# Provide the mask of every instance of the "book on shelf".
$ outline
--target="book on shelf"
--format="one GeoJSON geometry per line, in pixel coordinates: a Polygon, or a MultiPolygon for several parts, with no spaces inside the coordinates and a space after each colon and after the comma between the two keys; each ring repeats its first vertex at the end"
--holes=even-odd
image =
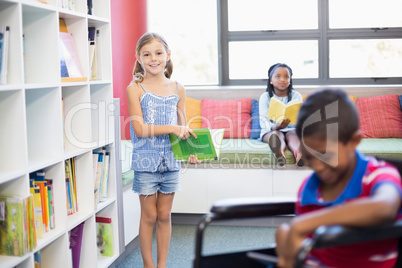
{"type": "Polygon", "coordinates": [[[35,225],[34,220],[34,202],[33,197],[31,194],[29,197],[25,199],[26,211],[27,221],[26,225],[28,230],[28,242],[29,240],[28,246],[29,246],[28,250],[31,251],[36,247],[37,243],[37,237],[35,225]]]}
{"type": "Polygon", "coordinates": [[[108,178],[110,159],[109,154],[110,153],[106,152],[106,148],[103,148],[99,151],[94,151],[92,155],[97,156],[97,160],[95,156],[93,161],[97,161],[94,182],[94,201],[95,207],[96,209],[99,202],[103,202],[107,196],[107,190],[108,178]]]}
{"type": "Polygon", "coordinates": [[[96,33],[96,29],[94,26],[90,26],[89,28],[88,26],[88,38],[89,58],[89,72],[90,72],[89,76],[90,80],[93,80],[95,77],[96,79],[96,56],[95,58],[96,44],[95,39],[96,33]]]}
{"type": "Polygon", "coordinates": [[[59,26],[60,30],[59,35],[59,52],[60,64],[61,78],[62,82],[67,82],[86,81],[86,77],[84,77],[77,49],[72,33],[69,33],[64,19],[59,19],[59,26]]]}
{"type": "Polygon", "coordinates": [[[87,0],[87,14],[89,15],[93,15],[93,1],[91,0],[87,0]]]}
{"type": "Polygon", "coordinates": [[[190,155],[194,155],[200,160],[218,160],[220,155],[220,151],[224,133],[224,129],[214,129],[202,128],[200,129],[192,129],[197,136],[197,138],[191,136],[187,139],[184,140],[180,138],[173,134],[169,134],[169,138],[171,143],[173,153],[177,161],[178,160],[188,160],[190,155]]]}
{"type": "Polygon", "coordinates": [[[93,59],[91,73],[91,80],[101,80],[102,78],[101,59],[101,44],[100,39],[101,33],[100,29],[95,29],[95,46],[93,59]]]}
{"type": "Polygon", "coordinates": [[[112,223],[112,219],[108,217],[96,217],[97,240],[98,255],[99,254],[103,256],[113,256],[113,234],[112,223]]]}
{"type": "Polygon", "coordinates": [[[7,84],[8,63],[9,51],[9,41],[10,27],[8,26],[0,26],[0,84],[7,84]]]}
{"type": "Polygon", "coordinates": [[[34,253],[34,268],[41,268],[41,252],[39,249],[38,251],[34,253]]]}
{"type": "Polygon", "coordinates": [[[30,176],[30,186],[34,188],[39,188],[40,197],[42,214],[43,229],[43,233],[49,232],[50,230],[50,222],[48,196],[49,193],[47,187],[48,182],[45,179],[45,171],[43,170],[39,170],[39,171],[31,173],[30,176]]]}
{"type": "Polygon", "coordinates": [[[70,232],[69,239],[70,244],[69,247],[71,249],[72,253],[72,267],[75,268],[79,268],[80,264],[81,251],[82,245],[82,241],[84,225],[84,221],[71,230],[70,232]]]}
{"type": "Polygon", "coordinates": [[[0,255],[21,256],[34,249],[37,244],[36,231],[33,225],[33,199],[32,195],[27,196],[11,195],[2,195],[0,198],[0,255]]]}
{"type": "Polygon", "coordinates": [[[73,158],[65,160],[65,174],[66,190],[67,212],[68,215],[72,215],[78,211],[78,204],[77,199],[78,201],[77,192],[76,174],[75,169],[75,158],[73,158]]]}
{"type": "Polygon", "coordinates": [[[53,180],[51,179],[46,179],[47,185],[48,197],[49,215],[49,220],[50,230],[55,229],[55,216],[54,205],[53,186],[53,180]]]}
{"type": "Polygon", "coordinates": [[[290,119],[290,123],[288,124],[293,124],[297,123],[297,118],[302,102],[301,100],[293,100],[285,104],[273,96],[270,101],[270,103],[268,113],[268,118],[273,121],[279,123],[285,119],[290,119]]]}
{"type": "Polygon", "coordinates": [[[101,186],[101,191],[100,193],[101,197],[101,201],[104,201],[108,196],[108,185],[109,179],[110,161],[110,156],[109,152],[105,152],[104,161],[104,169],[101,186]]]}
{"type": "Polygon", "coordinates": [[[35,185],[36,186],[31,186],[31,187],[30,191],[33,196],[34,204],[34,225],[36,230],[37,238],[42,240],[44,231],[43,224],[42,207],[40,190],[39,186],[35,185]]]}

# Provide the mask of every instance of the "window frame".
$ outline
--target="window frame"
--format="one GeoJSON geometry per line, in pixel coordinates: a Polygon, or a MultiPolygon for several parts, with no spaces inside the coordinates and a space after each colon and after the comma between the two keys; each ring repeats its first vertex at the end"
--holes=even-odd
{"type": "Polygon", "coordinates": [[[329,44],[330,40],[365,39],[402,39],[402,27],[384,28],[362,28],[340,29],[329,29],[329,5],[328,0],[318,0],[318,29],[314,30],[282,30],[252,31],[229,31],[228,26],[228,0],[217,0],[218,22],[218,52],[219,85],[257,85],[266,84],[267,79],[229,79],[229,42],[238,41],[273,41],[296,40],[318,40],[318,78],[294,79],[294,84],[301,85],[389,85],[402,83],[402,77],[358,78],[329,78],[329,44]]]}

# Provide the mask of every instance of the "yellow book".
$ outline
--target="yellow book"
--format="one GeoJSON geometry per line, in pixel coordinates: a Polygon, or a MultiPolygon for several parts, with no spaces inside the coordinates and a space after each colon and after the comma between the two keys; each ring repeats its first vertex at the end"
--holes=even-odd
{"type": "Polygon", "coordinates": [[[40,190],[38,186],[32,188],[31,189],[33,195],[34,205],[34,220],[37,238],[42,239],[43,237],[43,225],[42,212],[41,199],[40,190]]]}
{"type": "Polygon", "coordinates": [[[297,100],[291,101],[287,104],[285,104],[276,98],[272,97],[270,101],[269,109],[268,114],[268,118],[273,121],[279,123],[285,119],[290,119],[290,123],[288,124],[294,124],[297,122],[297,118],[302,102],[301,100],[297,100]]]}

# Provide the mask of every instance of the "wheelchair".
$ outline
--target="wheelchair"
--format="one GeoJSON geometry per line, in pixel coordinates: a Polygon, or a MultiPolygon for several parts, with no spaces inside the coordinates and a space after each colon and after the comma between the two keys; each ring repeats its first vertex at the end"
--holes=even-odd
{"type": "MultiPolygon", "coordinates": [[[[206,228],[211,222],[270,217],[271,216],[294,215],[295,203],[296,199],[290,199],[266,197],[268,198],[248,198],[228,199],[217,201],[197,225],[196,235],[195,254],[193,265],[194,268],[266,268],[276,267],[277,258],[275,252],[275,247],[254,250],[211,255],[203,255],[202,252],[204,233],[206,228]]],[[[341,226],[337,225],[333,226],[321,226],[315,230],[312,238],[305,239],[296,257],[295,264],[296,268],[304,267],[305,258],[311,250],[352,244],[370,241],[376,241],[398,237],[402,237],[402,219],[397,221],[376,226],[361,228],[341,226]]],[[[402,176],[402,159],[397,159],[381,158],[396,167],[402,176]]],[[[398,247],[398,258],[396,267],[402,267],[402,239],[400,239],[398,247]]]]}

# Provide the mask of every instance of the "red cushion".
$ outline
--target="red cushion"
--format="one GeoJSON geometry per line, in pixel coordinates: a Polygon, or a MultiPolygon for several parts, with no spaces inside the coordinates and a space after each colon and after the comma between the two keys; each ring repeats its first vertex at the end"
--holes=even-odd
{"type": "Polygon", "coordinates": [[[251,98],[242,98],[244,99],[230,100],[218,100],[202,99],[201,102],[202,127],[212,129],[225,128],[224,138],[249,138],[251,130],[251,98]]]}
{"type": "Polygon", "coordinates": [[[366,98],[358,98],[356,103],[360,116],[360,129],[362,132],[364,138],[402,138],[402,116],[401,107],[399,102],[398,95],[384,95],[386,96],[381,96],[366,98]]]}

